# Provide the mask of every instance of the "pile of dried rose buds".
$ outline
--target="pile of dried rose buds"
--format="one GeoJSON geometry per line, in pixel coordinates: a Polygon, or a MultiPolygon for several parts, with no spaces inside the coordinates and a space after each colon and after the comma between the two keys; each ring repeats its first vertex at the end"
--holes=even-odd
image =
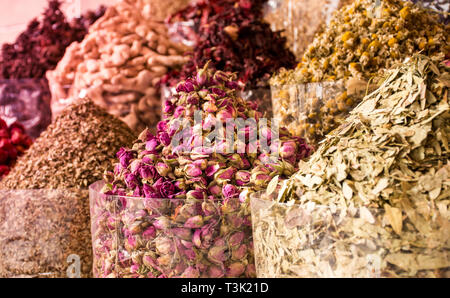
{"type": "Polygon", "coordinates": [[[25,134],[25,130],[22,124],[15,122],[8,127],[7,123],[2,119],[0,117],[0,179],[8,174],[11,168],[15,163],[18,157],[22,155],[30,146],[32,142],[31,138],[25,134]]]}
{"type": "Polygon", "coordinates": [[[94,255],[94,274],[98,277],[255,277],[248,194],[265,189],[273,177],[286,178],[294,173],[299,160],[309,156],[312,150],[302,139],[290,136],[283,128],[276,131],[270,120],[266,122],[252,104],[237,96],[237,85],[232,75],[219,71],[215,72],[206,65],[196,76],[178,84],[176,95],[164,105],[164,120],[158,124],[158,132],[155,136],[144,130],[130,149],[122,148],[117,154],[119,161],[112,172],[105,173],[105,184],[101,193],[97,193],[92,211],[94,255]],[[230,149],[226,132],[217,129],[222,125],[236,123],[238,119],[253,120],[259,125],[260,140],[241,144],[238,135],[244,135],[247,141],[256,136],[258,129],[251,126],[233,127],[233,142],[230,149]],[[264,140],[271,150],[264,152],[260,143],[264,140]],[[201,112],[200,122],[196,117],[201,112]]]}

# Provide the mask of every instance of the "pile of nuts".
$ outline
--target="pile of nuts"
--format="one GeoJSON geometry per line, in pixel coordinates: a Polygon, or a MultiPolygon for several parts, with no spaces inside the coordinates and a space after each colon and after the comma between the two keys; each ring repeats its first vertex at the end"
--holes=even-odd
{"type": "Polygon", "coordinates": [[[91,26],[89,33],[82,42],[73,44],[68,48],[64,57],[60,62],[55,70],[47,73],[52,89],[52,112],[57,115],[67,103],[80,97],[86,96],[90,98],[97,104],[124,121],[135,131],[140,131],[147,126],[152,130],[160,119],[160,107],[159,82],[161,77],[171,69],[176,68],[184,64],[188,59],[182,55],[187,50],[186,46],[173,43],[168,36],[166,26],[162,23],[146,17],[151,14],[151,9],[146,1],[135,1],[127,0],[108,8],[104,16],[91,26]]]}
{"type": "Polygon", "coordinates": [[[311,143],[315,143],[340,123],[347,116],[347,111],[352,109],[361,99],[361,93],[365,92],[367,81],[377,73],[389,68],[415,53],[421,51],[430,56],[440,53],[446,53],[450,51],[449,41],[450,37],[448,29],[439,22],[438,16],[409,2],[394,0],[381,1],[379,7],[372,0],[357,0],[352,5],[344,7],[335,14],[329,25],[323,33],[317,36],[304,55],[300,64],[294,70],[284,70],[271,79],[271,86],[275,89],[273,96],[275,113],[282,119],[282,124],[288,126],[293,133],[303,136],[311,143]],[[317,88],[322,88],[322,82],[332,81],[343,80],[345,87],[343,91],[329,96],[319,95],[316,100],[317,106],[313,107],[314,112],[311,116],[299,117],[299,113],[307,112],[299,109],[303,104],[298,102],[305,99],[294,96],[299,92],[288,92],[292,85],[311,83],[316,83],[317,88]],[[328,118],[333,119],[332,123],[326,122],[328,118]]]}

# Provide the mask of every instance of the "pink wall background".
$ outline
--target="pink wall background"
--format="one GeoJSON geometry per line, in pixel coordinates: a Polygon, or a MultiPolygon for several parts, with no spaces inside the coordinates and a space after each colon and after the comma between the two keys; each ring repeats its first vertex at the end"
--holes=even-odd
{"type": "MultiPolygon", "coordinates": [[[[13,42],[17,36],[19,34],[25,29],[27,24],[31,19],[40,15],[44,11],[47,6],[47,0],[0,0],[0,44],[7,42],[13,42]]],[[[66,2],[63,7],[67,16],[71,17],[75,15],[75,11],[79,10],[84,11],[97,8],[99,5],[104,4],[108,5],[119,0],[65,0],[66,2]]]]}

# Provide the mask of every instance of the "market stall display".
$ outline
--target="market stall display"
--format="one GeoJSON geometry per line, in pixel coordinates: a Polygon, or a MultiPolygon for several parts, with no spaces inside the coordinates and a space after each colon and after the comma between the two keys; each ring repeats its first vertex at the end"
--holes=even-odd
{"type": "Polygon", "coordinates": [[[34,276],[44,274],[66,278],[67,257],[72,254],[76,254],[80,257],[83,277],[91,276],[92,262],[92,248],[91,243],[88,193],[87,189],[90,184],[100,179],[102,171],[107,169],[113,155],[120,147],[130,143],[136,137],[125,124],[86,99],[76,105],[69,106],[41,135],[18,161],[11,171],[0,183],[0,249],[0,277],[10,277],[20,275],[34,276]]]}
{"type": "Polygon", "coordinates": [[[189,6],[173,15],[169,20],[170,25],[175,26],[175,33],[179,32],[181,36],[177,39],[194,46],[188,62],[178,71],[169,72],[162,82],[170,86],[175,86],[179,81],[190,77],[197,69],[203,67],[209,60],[210,66],[223,71],[236,72],[240,87],[246,91],[254,91],[265,96],[249,96],[248,100],[257,101],[264,109],[259,110],[267,112],[267,117],[272,117],[269,85],[268,81],[273,72],[282,67],[295,67],[295,57],[286,45],[286,39],[281,36],[280,32],[272,31],[269,24],[263,20],[265,0],[251,1],[219,0],[195,1],[189,6]],[[185,30],[186,26],[190,30],[185,30]]]}
{"type": "Polygon", "coordinates": [[[415,53],[420,52],[430,55],[449,52],[449,30],[439,22],[437,15],[412,3],[398,0],[381,1],[377,7],[372,0],[360,0],[337,11],[325,31],[316,37],[305,53],[300,64],[295,69],[282,71],[271,79],[273,90],[272,98],[275,115],[281,119],[281,123],[289,128],[292,133],[303,136],[311,143],[316,144],[329,132],[343,121],[348,113],[363,97],[367,89],[367,84],[373,76],[415,53]],[[303,93],[289,91],[296,88],[304,89],[308,87],[298,85],[315,83],[312,88],[320,87],[328,81],[336,81],[338,85],[342,79],[345,86],[345,91],[325,96],[319,92],[316,97],[308,96],[313,99],[309,109],[304,109],[306,98],[297,95],[303,93]]]}
{"type": "Polygon", "coordinates": [[[450,131],[450,111],[449,102],[450,68],[441,63],[443,56],[431,59],[425,56],[415,55],[406,63],[387,72],[378,89],[364,98],[341,126],[330,134],[307,162],[301,162],[297,173],[278,187],[279,191],[272,202],[262,200],[274,197],[274,191],[261,194],[252,201],[255,247],[259,275],[266,277],[367,277],[371,276],[392,277],[450,277],[450,216],[448,211],[450,206],[449,161],[450,153],[448,142],[450,131]]]}
{"type": "MultiPolygon", "coordinates": [[[[177,94],[165,104],[163,121],[158,124],[158,132],[155,136],[144,130],[130,148],[122,148],[117,154],[119,161],[114,167],[114,171],[105,174],[105,185],[99,194],[98,186],[91,187],[92,220],[94,251],[94,267],[99,277],[254,277],[254,267],[248,199],[250,192],[264,189],[273,176],[277,175],[282,180],[294,172],[297,161],[310,155],[311,149],[301,138],[293,138],[284,130],[280,130],[278,141],[271,143],[275,133],[269,123],[259,131],[277,155],[271,157],[270,152],[265,152],[254,143],[226,142],[225,130],[217,130],[228,121],[238,119],[255,119],[255,126],[260,120],[260,114],[236,94],[237,84],[232,75],[219,71],[215,72],[206,65],[194,77],[177,84],[177,94]],[[201,122],[195,123],[195,111],[202,111],[201,122]],[[210,135],[215,132],[219,133],[215,138],[210,135]]],[[[243,133],[248,141],[250,136],[257,134],[258,126],[252,127],[247,124],[233,132],[233,137],[243,133]]]]}
{"type": "MultiPolygon", "coordinates": [[[[54,70],[46,73],[52,88],[52,111],[56,115],[69,103],[85,96],[89,97],[97,104],[129,125],[133,131],[139,132],[145,128],[155,129],[157,123],[160,119],[160,97],[159,82],[162,76],[172,69],[182,66],[188,59],[182,55],[187,50],[186,46],[172,42],[167,35],[167,28],[163,23],[152,17],[152,5],[166,1],[159,1],[155,2],[132,0],[123,0],[108,8],[104,16],[92,25],[88,34],[81,42],[73,43],[67,50],[63,58],[54,70]]],[[[185,1],[171,1],[173,7],[184,5],[185,1]]]]}
{"type": "Polygon", "coordinates": [[[53,0],[48,2],[48,7],[40,18],[30,21],[26,30],[19,35],[13,44],[2,44],[0,56],[0,115],[10,124],[16,121],[23,123],[27,133],[35,139],[51,123],[50,96],[49,86],[45,75],[46,71],[53,69],[64,54],[65,50],[72,42],[82,40],[90,25],[104,13],[104,7],[100,7],[96,12],[89,11],[80,17],[69,21],[60,9],[61,1],[53,0]]]}

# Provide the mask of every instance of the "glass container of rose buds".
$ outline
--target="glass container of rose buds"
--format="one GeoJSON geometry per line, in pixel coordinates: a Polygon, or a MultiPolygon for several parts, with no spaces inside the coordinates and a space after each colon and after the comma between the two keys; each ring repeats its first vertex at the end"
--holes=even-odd
{"type": "Polygon", "coordinates": [[[95,277],[100,278],[109,277],[113,278],[200,277],[254,277],[254,264],[251,237],[251,224],[248,218],[242,216],[243,212],[237,198],[233,198],[228,201],[197,198],[193,195],[182,200],[165,198],[147,198],[107,195],[101,192],[105,182],[100,181],[90,186],[91,225],[94,259],[93,272],[95,277]]]}

